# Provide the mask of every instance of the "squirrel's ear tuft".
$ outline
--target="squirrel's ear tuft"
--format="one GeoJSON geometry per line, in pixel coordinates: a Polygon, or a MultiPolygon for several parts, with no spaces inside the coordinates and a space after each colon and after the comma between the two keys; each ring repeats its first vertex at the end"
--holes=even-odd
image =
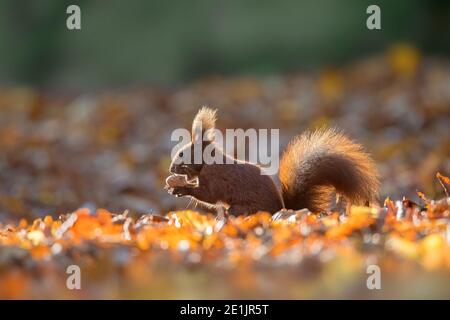
{"type": "Polygon", "coordinates": [[[195,117],[192,124],[192,135],[193,141],[201,142],[203,135],[206,131],[206,140],[212,142],[214,139],[214,135],[215,123],[217,119],[217,110],[204,106],[203,106],[199,111],[195,117]]]}

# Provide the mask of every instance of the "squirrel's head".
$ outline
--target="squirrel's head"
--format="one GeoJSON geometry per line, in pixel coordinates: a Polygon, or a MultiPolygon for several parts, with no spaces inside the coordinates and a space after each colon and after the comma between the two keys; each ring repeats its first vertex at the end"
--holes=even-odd
{"type": "Polygon", "coordinates": [[[191,135],[191,142],[182,147],[175,155],[172,159],[169,171],[176,174],[186,174],[190,180],[198,176],[205,163],[203,156],[203,150],[214,142],[215,136],[215,123],[217,118],[216,114],[217,110],[206,107],[202,107],[198,112],[193,121],[191,135]],[[196,152],[201,152],[200,156],[195,157],[196,152]]]}

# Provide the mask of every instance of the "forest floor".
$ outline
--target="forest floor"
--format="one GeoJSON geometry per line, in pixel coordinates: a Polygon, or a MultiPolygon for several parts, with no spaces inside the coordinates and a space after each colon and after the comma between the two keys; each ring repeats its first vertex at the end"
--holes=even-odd
{"type": "Polygon", "coordinates": [[[450,167],[450,63],[437,57],[423,57],[415,48],[399,44],[386,52],[342,67],[328,66],[316,72],[299,72],[284,76],[227,78],[212,76],[182,86],[108,91],[73,95],[59,92],[22,87],[0,88],[0,298],[349,298],[450,298],[450,204],[448,178],[450,167]],[[332,211],[318,215],[305,210],[281,212],[273,217],[266,212],[244,217],[232,217],[220,231],[215,232],[216,220],[212,213],[190,210],[184,200],[170,196],[163,188],[173,144],[169,136],[174,128],[188,128],[196,111],[203,103],[219,108],[219,128],[279,128],[282,147],[304,129],[325,125],[337,126],[364,145],[373,156],[381,173],[381,207],[353,207],[349,213],[332,211]],[[81,274],[81,290],[70,290],[67,286],[71,265],[79,266],[81,274]],[[378,268],[381,273],[381,289],[368,289],[377,283],[371,276],[378,268]]]}

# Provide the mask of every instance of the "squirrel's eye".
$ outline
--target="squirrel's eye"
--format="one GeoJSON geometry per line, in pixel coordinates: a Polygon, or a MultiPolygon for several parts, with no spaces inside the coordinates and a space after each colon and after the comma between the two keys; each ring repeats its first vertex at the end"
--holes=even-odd
{"type": "Polygon", "coordinates": [[[180,152],[179,155],[179,157],[183,157],[183,152],[180,152]]]}

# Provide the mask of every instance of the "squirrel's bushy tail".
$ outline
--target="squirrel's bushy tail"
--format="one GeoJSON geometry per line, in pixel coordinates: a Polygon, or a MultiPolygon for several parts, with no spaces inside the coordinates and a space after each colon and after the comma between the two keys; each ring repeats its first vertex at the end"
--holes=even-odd
{"type": "Polygon", "coordinates": [[[379,186],[378,174],[375,164],[369,155],[363,150],[362,146],[354,142],[338,130],[334,129],[320,129],[315,131],[303,133],[290,142],[281,159],[279,176],[281,181],[283,200],[287,209],[298,209],[307,208],[314,212],[320,212],[329,209],[332,192],[335,191],[346,198],[350,204],[363,205],[376,199],[379,186]]]}

